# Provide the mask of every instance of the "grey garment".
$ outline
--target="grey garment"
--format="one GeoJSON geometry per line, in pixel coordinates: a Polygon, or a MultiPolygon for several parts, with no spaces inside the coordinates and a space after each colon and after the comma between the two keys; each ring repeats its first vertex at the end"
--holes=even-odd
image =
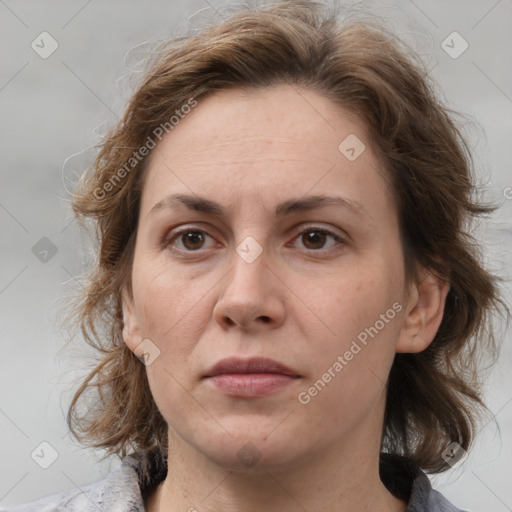
{"type": "MultiPolygon", "coordinates": [[[[138,464],[136,459],[129,457],[123,459],[121,465],[110,471],[104,479],[96,483],[78,489],[74,489],[53,495],[5,510],[5,512],[130,512],[144,512],[143,491],[138,478],[138,464]]],[[[395,468],[385,475],[384,483],[391,483],[397,495],[403,494],[403,498],[409,503],[406,512],[464,512],[451,504],[438,492],[432,489],[430,482],[426,474],[416,468],[412,473],[409,468],[395,468]],[[400,482],[390,481],[396,477],[400,482]]]]}
{"type": "Polygon", "coordinates": [[[132,460],[127,458],[122,461],[121,465],[110,471],[104,479],[100,481],[80,488],[82,490],[76,488],[8,509],[4,512],[108,512],[144,512],[144,505],[138,481],[138,477],[132,460]]]}

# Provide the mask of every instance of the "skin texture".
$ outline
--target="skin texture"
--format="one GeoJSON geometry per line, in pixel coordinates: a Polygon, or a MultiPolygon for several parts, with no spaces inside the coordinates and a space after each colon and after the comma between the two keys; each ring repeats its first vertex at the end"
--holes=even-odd
{"type": "Polygon", "coordinates": [[[123,292],[124,340],[132,351],[141,356],[149,338],[155,359],[146,367],[152,394],[169,427],[169,472],[165,481],[153,492],[146,504],[148,511],[226,511],[367,510],[404,511],[405,503],[391,495],[379,480],[378,459],[385,401],[385,383],[396,352],[420,352],[432,341],[441,321],[448,286],[420,268],[418,281],[406,283],[396,206],[364,127],[358,119],[313,90],[281,85],[255,91],[223,90],[203,99],[153,151],[143,192],[131,283],[123,292]],[[229,397],[202,377],[215,362],[230,357],[269,357],[292,368],[299,375],[289,385],[263,398],[229,397]],[[276,217],[273,212],[278,203],[315,195],[338,196],[358,205],[356,212],[347,206],[329,205],[276,217]],[[179,206],[153,207],[172,193],[203,197],[218,203],[226,212],[220,216],[179,206]],[[365,329],[376,325],[382,314],[388,321],[337,373],[332,367],[365,329]],[[365,150],[352,162],[337,147],[351,133],[365,143],[365,150]],[[306,405],[297,399],[331,368],[331,379],[306,405]],[[249,264],[235,249],[248,247],[247,236],[256,240],[263,252],[249,264]],[[176,235],[177,228],[204,231],[193,239],[176,235]],[[329,230],[340,239],[321,233],[318,229],[329,230]],[[385,314],[395,304],[396,315],[385,314]],[[255,457],[249,464],[241,454],[255,457]]]}

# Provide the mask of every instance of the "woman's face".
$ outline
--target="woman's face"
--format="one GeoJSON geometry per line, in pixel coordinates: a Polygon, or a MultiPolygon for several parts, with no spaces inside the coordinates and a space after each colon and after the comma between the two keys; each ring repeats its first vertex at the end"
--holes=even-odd
{"type": "Polygon", "coordinates": [[[134,258],[131,293],[124,293],[125,342],[138,355],[147,352],[146,367],[152,394],[169,427],[171,439],[227,468],[282,468],[344,449],[378,449],[385,401],[385,383],[398,345],[407,338],[406,319],[411,307],[406,284],[396,208],[363,125],[325,97],[309,90],[282,85],[255,91],[223,90],[201,100],[153,151],[142,198],[134,258]]]}

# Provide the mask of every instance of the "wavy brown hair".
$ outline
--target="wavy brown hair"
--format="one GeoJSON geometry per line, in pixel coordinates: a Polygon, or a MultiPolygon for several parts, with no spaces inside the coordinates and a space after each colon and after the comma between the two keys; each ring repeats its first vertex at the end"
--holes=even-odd
{"type": "Polygon", "coordinates": [[[72,316],[88,343],[97,349],[98,363],[74,394],[67,420],[75,437],[91,446],[105,448],[108,454],[156,454],[155,471],[165,470],[167,450],[167,426],[151,395],[144,364],[124,345],[121,290],[129,285],[141,195],[149,155],[136,162],[130,160],[154,135],[156,127],[166,122],[192,98],[200,102],[202,96],[224,88],[260,88],[280,84],[305,87],[323,95],[364,121],[374,148],[379,153],[394,194],[399,216],[407,278],[414,279],[419,264],[450,282],[442,323],[431,345],[419,354],[397,354],[390,371],[381,450],[405,456],[428,472],[440,472],[448,467],[440,454],[454,440],[467,450],[474,436],[478,409],[483,407],[477,370],[481,355],[497,353],[490,320],[501,304],[495,278],[483,268],[477,243],[470,234],[471,220],[493,209],[477,201],[470,151],[448,108],[442,104],[420,61],[395,37],[376,23],[358,20],[342,21],[336,11],[311,1],[292,1],[237,12],[225,21],[205,28],[199,33],[174,38],[159,45],[120,122],[109,131],[91,168],[82,178],[71,201],[77,218],[93,220],[98,244],[98,258],[72,316]]]}

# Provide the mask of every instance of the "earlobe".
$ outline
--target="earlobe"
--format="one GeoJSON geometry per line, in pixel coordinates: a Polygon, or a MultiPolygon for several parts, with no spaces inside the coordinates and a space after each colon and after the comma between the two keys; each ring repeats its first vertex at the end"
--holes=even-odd
{"type": "Polygon", "coordinates": [[[121,293],[123,320],[123,329],[122,334],[125,343],[134,354],[138,346],[140,346],[142,339],[135,311],[133,298],[130,292],[124,287],[121,293]]]}
{"type": "Polygon", "coordinates": [[[450,287],[449,282],[423,269],[420,273],[420,281],[413,285],[408,298],[403,327],[396,345],[396,352],[405,353],[417,353],[426,349],[433,340],[442,322],[446,297],[450,287]]]}

